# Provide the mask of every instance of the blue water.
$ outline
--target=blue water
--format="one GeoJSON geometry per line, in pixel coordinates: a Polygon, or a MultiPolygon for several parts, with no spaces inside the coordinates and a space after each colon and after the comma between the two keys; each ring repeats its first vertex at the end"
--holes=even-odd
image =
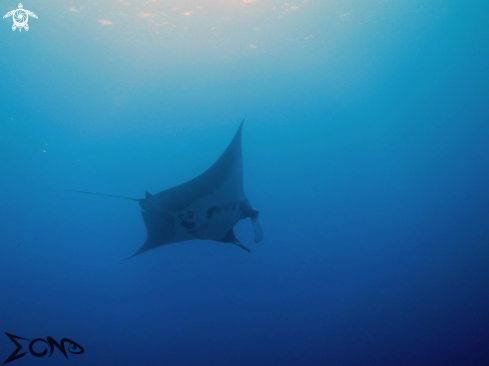
{"type": "MultiPolygon", "coordinates": [[[[489,2],[452,0],[332,1],[222,0],[154,1],[25,1],[22,5],[39,17],[28,17],[29,31],[12,31],[12,17],[0,21],[0,363],[16,349],[4,332],[31,340],[69,338],[84,347],[84,354],[68,354],[69,362],[56,348],[51,357],[26,355],[8,365],[380,365],[489,365],[489,36],[489,2]],[[255,245],[250,220],[241,221],[235,228],[236,235],[253,252],[247,253],[233,245],[207,241],[194,241],[160,247],[125,262],[147,238],[139,207],[136,202],[64,192],[71,189],[142,198],[145,191],[156,193],[199,175],[215,161],[230,142],[243,116],[247,116],[243,132],[244,188],[251,203],[261,212],[265,239],[255,245]]],[[[1,15],[17,8],[17,1],[1,0],[1,15]]],[[[38,341],[34,352],[41,352],[46,345],[38,341]]],[[[28,351],[29,341],[22,341],[23,351],[28,351]]]]}

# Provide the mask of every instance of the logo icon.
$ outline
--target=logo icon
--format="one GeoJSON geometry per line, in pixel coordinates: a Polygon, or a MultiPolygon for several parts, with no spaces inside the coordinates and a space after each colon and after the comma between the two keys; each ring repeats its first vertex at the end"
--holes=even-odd
{"type": "Polygon", "coordinates": [[[3,17],[4,19],[11,16],[13,17],[13,21],[12,30],[14,31],[18,28],[20,33],[22,29],[23,27],[27,32],[29,29],[29,27],[27,23],[28,21],[29,15],[37,19],[38,18],[33,12],[23,9],[23,7],[22,3],[19,3],[18,8],[9,12],[4,16],[3,17]]]}
{"type": "Polygon", "coordinates": [[[31,341],[27,339],[7,333],[6,334],[15,345],[17,347],[14,351],[2,364],[5,364],[23,357],[28,353],[26,352],[19,353],[23,348],[21,344],[16,340],[30,341],[28,349],[30,354],[36,357],[43,357],[49,352],[49,357],[51,356],[56,348],[68,359],[68,355],[67,351],[72,354],[80,354],[84,353],[83,347],[77,343],[67,338],[63,338],[60,343],[56,342],[52,337],[47,337],[46,340],[41,338],[37,338],[31,341]],[[66,348],[65,342],[68,346],[66,348]],[[40,345],[36,345],[37,342],[40,345]]]}

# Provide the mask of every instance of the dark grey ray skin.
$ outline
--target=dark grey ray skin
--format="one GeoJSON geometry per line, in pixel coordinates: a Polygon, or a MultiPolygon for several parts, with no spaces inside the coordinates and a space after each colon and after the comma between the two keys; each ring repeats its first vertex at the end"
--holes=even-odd
{"type": "Polygon", "coordinates": [[[190,181],[166,190],[154,195],[147,193],[145,199],[132,199],[139,201],[148,235],[146,241],[140,249],[128,259],[160,246],[195,239],[202,239],[234,244],[246,251],[250,251],[234,235],[233,227],[242,219],[251,218],[256,243],[260,242],[263,235],[260,217],[258,211],[251,206],[244,193],[243,186],[243,171],[241,142],[243,121],[233,139],[227,148],[215,163],[203,173],[190,181]]]}

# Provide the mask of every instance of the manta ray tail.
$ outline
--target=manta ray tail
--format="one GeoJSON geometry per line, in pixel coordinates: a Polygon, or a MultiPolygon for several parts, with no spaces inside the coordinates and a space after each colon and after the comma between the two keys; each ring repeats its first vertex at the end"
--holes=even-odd
{"type": "Polygon", "coordinates": [[[123,199],[141,202],[142,201],[145,199],[139,199],[126,197],[113,195],[97,193],[83,191],[73,190],[66,190],[64,191],[79,193],[95,195],[104,196],[110,197],[123,199]]]}

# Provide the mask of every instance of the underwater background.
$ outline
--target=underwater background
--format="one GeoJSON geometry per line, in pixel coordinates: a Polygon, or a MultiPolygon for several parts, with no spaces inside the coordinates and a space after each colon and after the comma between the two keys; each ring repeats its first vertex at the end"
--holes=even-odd
{"type": "MultiPolygon", "coordinates": [[[[12,31],[12,17],[0,21],[0,363],[17,348],[4,332],[28,339],[52,337],[58,342],[66,337],[84,347],[84,354],[68,354],[69,362],[60,351],[38,358],[28,353],[11,365],[489,365],[489,2],[452,0],[320,0],[287,1],[268,0],[27,1],[22,4],[39,18],[28,17],[29,31],[12,31]],[[243,147],[245,193],[262,217],[265,239],[255,245],[250,220],[243,220],[234,228],[238,238],[253,251],[248,254],[235,246],[211,241],[193,241],[163,246],[126,261],[147,239],[138,203],[63,191],[71,189],[142,198],[184,182],[205,171],[224,151],[245,115],[243,147]]],[[[15,0],[0,1],[1,16],[19,7],[15,0]]],[[[23,353],[30,343],[22,340],[23,353]]]]}

